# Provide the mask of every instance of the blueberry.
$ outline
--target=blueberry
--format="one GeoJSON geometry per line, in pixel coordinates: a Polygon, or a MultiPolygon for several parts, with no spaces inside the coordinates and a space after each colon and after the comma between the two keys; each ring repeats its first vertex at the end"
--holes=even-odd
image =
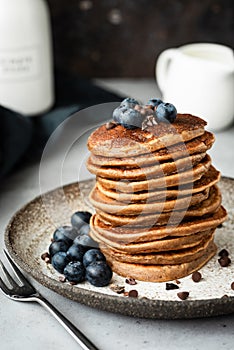
{"type": "Polygon", "coordinates": [[[121,119],[121,117],[123,113],[127,111],[128,108],[124,106],[120,106],[116,108],[113,112],[113,118],[114,122],[119,123],[117,124],[121,124],[122,117],[121,119]]]}
{"type": "Polygon", "coordinates": [[[173,123],[175,120],[177,115],[177,111],[174,105],[170,103],[163,103],[159,104],[156,110],[156,117],[158,122],[168,122],[173,123]]]}
{"type": "Polygon", "coordinates": [[[112,276],[112,271],[108,264],[106,262],[102,261],[97,261],[87,266],[85,276],[87,281],[93,285],[98,287],[102,287],[108,285],[111,280],[112,276]]]}
{"type": "Polygon", "coordinates": [[[134,109],[130,108],[123,112],[122,113],[120,119],[120,124],[124,126],[125,128],[130,129],[134,129],[138,127],[141,128],[142,126],[143,118],[140,112],[134,109]]]}
{"type": "Polygon", "coordinates": [[[133,108],[137,105],[139,105],[139,103],[136,99],[128,97],[129,98],[125,98],[121,103],[120,106],[123,106],[129,108],[133,108]]]}
{"type": "Polygon", "coordinates": [[[85,280],[85,269],[83,265],[80,261],[70,261],[66,266],[63,271],[64,275],[69,282],[73,282],[77,283],[81,282],[85,280]]]}
{"type": "Polygon", "coordinates": [[[156,107],[160,104],[164,102],[160,99],[158,98],[154,98],[150,99],[147,103],[147,105],[154,106],[152,107],[156,107]]]}
{"type": "Polygon", "coordinates": [[[90,249],[84,254],[83,259],[83,264],[86,268],[89,264],[99,261],[106,261],[106,259],[103,253],[98,249],[90,249]]]}
{"type": "Polygon", "coordinates": [[[81,245],[85,246],[85,247],[90,249],[91,248],[98,248],[98,246],[99,246],[97,242],[93,240],[90,236],[86,235],[79,235],[75,238],[74,243],[74,244],[81,245]]]}
{"type": "Polygon", "coordinates": [[[67,256],[70,260],[75,261],[83,261],[83,257],[87,249],[85,246],[81,245],[74,244],[68,249],[67,254],[67,256]]]}
{"type": "Polygon", "coordinates": [[[58,252],[53,256],[51,261],[52,265],[59,273],[63,273],[63,271],[65,267],[69,262],[69,260],[67,256],[66,252],[60,252],[62,251],[58,252]]]}
{"type": "Polygon", "coordinates": [[[67,243],[63,241],[55,241],[51,243],[49,247],[49,253],[52,258],[56,253],[61,252],[65,252],[67,251],[69,247],[68,243],[67,243]]]}
{"type": "Polygon", "coordinates": [[[85,224],[88,224],[92,215],[92,214],[86,211],[76,211],[71,217],[71,222],[72,226],[78,230],[85,224]]]}
{"type": "Polygon", "coordinates": [[[90,229],[90,225],[89,224],[85,224],[82,226],[81,227],[79,231],[79,234],[82,235],[89,235],[90,229]]]}
{"type": "Polygon", "coordinates": [[[53,235],[53,240],[56,241],[63,241],[68,244],[71,245],[73,241],[73,240],[77,235],[77,230],[70,226],[62,226],[55,230],[55,231],[53,235]]]}

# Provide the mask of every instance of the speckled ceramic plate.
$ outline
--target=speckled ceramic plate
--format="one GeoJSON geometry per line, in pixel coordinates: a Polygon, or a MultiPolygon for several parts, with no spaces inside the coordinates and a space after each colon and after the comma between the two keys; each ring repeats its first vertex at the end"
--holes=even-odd
{"type": "Polygon", "coordinates": [[[116,312],[127,315],[149,318],[168,319],[204,317],[232,313],[234,312],[234,291],[230,286],[234,279],[234,179],[223,178],[220,182],[220,187],[223,194],[223,203],[229,214],[228,221],[223,224],[222,228],[217,229],[215,241],[218,246],[218,251],[225,248],[229,251],[232,264],[227,267],[220,267],[217,255],[204,267],[200,271],[203,277],[199,283],[193,282],[190,276],[180,279],[179,289],[167,291],[164,283],[156,283],[138,282],[133,286],[126,283],[124,278],[114,274],[112,284],[124,287],[126,292],[132,289],[138,290],[138,297],[134,298],[118,294],[109,287],[97,288],[86,282],[73,286],[66,282],[59,282],[59,275],[51,266],[46,264],[41,258],[41,254],[47,251],[54,230],[57,225],[70,224],[70,218],[73,212],[79,210],[90,210],[87,198],[94,180],[89,180],[68,185],[50,192],[33,200],[17,212],[11,220],[5,232],[5,245],[11,256],[23,270],[45,286],[68,298],[90,306],[112,312],[116,312]],[[183,301],[176,296],[179,291],[189,291],[189,298],[183,301]]]}

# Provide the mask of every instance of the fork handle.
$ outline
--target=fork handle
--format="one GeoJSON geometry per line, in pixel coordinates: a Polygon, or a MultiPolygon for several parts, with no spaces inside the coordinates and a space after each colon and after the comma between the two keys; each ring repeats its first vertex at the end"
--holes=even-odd
{"type": "Polygon", "coordinates": [[[47,310],[52,314],[67,331],[77,342],[81,347],[84,350],[99,350],[82,332],[78,329],[64,316],[47,300],[42,296],[40,295],[36,295],[38,296],[35,296],[34,300],[41,304],[47,310]]]}

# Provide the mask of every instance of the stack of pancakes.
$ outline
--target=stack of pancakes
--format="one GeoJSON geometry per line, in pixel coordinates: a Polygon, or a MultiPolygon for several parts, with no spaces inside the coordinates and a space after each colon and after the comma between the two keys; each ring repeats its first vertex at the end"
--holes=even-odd
{"type": "Polygon", "coordinates": [[[221,174],[212,166],[210,157],[207,153],[214,141],[214,136],[209,132],[205,131],[206,122],[198,117],[186,114],[178,114],[174,123],[162,123],[150,126],[145,131],[139,128],[133,129],[128,129],[121,125],[107,124],[100,127],[92,133],[88,140],[88,147],[91,153],[87,163],[87,167],[91,173],[96,174],[96,184],[90,195],[90,200],[96,211],[91,220],[91,235],[99,244],[114,272],[120,275],[145,281],[160,282],[172,280],[183,277],[202,267],[216,252],[216,247],[214,241],[214,230],[226,219],[226,211],[221,205],[221,195],[217,185],[221,174]]]}

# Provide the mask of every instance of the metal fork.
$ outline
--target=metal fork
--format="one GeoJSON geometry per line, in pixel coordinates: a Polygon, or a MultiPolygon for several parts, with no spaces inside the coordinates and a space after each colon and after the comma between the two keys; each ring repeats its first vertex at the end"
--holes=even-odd
{"type": "Polygon", "coordinates": [[[77,342],[83,350],[98,350],[98,348],[79,330],[66,318],[34,288],[28,280],[24,276],[16,265],[12,260],[7,252],[4,250],[5,255],[11,266],[14,273],[21,283],[19,284],[12,276],[8,271],[6,267],[0,259],[0,264],[2,269],[3,275],[3,279],[0,276],[0,288],[4,294],[8,297],[13,300],[20,301],[34,301],[40,304],[53,315],[68,332],[77,342]],[[10,289],[3,280],[4,278],[11,285],[10,289]]]}

